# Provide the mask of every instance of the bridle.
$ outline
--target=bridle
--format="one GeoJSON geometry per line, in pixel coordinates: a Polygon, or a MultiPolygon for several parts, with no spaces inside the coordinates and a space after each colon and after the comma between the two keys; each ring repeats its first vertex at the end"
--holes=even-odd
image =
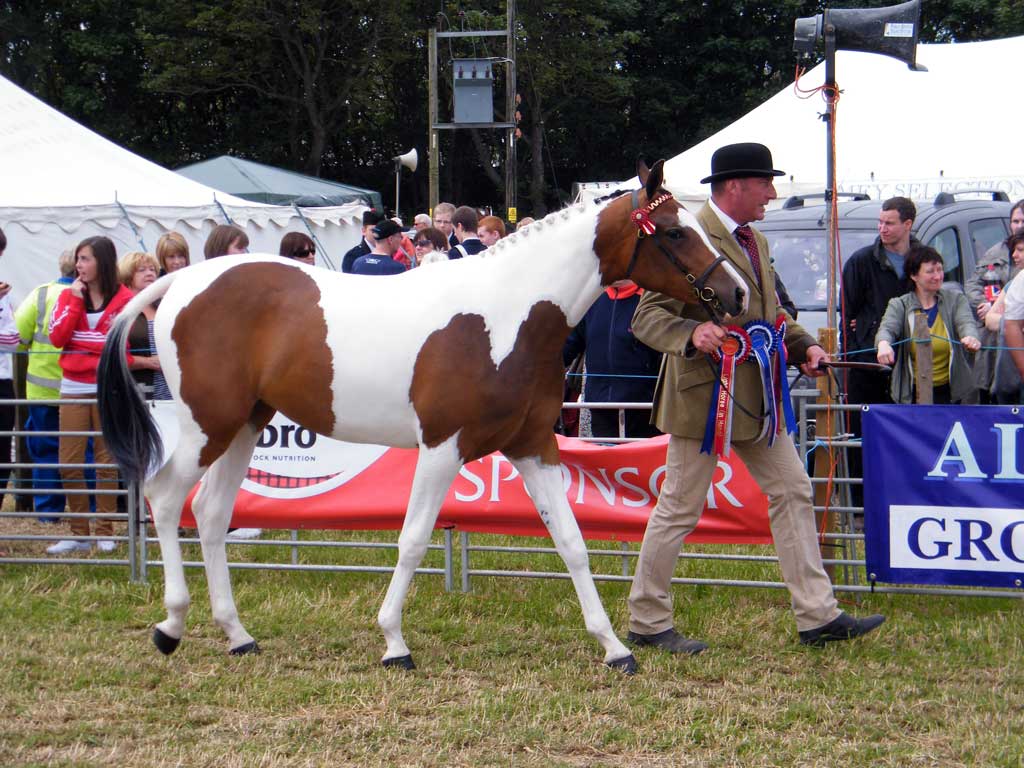
{"type": "Polygon", "coordinates": [[[724,313],[721,303],[714,289],[706,284],[710,276],[722,263],[726,262],[726,258],[719,254],[700,275],[696,276],[686,267],[663,245],[662,238],[648,214],[663,203],[674,198],[670,193],[664,192],[656,196],[641,208],[639,201],[639,190],[633,190],[631,194],[631,221],[637,225],[637,240],[624,279],[629,279],[637,263],[640,247],[645,239],[650,239],[668,260],[685,278],[692,286],[699,303],[704,307],[713,321],[717,322],[713,309],[724,313]]]}

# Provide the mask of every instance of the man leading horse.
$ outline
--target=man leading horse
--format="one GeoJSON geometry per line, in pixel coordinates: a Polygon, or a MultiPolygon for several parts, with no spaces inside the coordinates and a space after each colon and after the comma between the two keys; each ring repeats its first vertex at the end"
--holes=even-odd
{"type": "Polygon", "coordinates": [[[807,376],[822,376],[819,364],[830,359],[817,342],[778,307],[767,239],[748,223],[764,218],[765,206],[777,197],[772,178],[784,173],[774,169],[770,150],[761,144],[747,143],[724,146],[712,154],[712,173],[700,182],[711,184],[711,198],[696,217],[715,248],[739,271],[749,286],[748,311],[724,328],[698,308],[652,291],[644,295],[633,319],[633,332],[639,341],[665,353],[654,398],[654,424],[670,436],[664,485],[647,525],[629,599],[630,625],[628,640],[638,646],[652,646],[674,653],[699,654],[708,644],[684,636],[674,629],[671,580],[683,540],[698,524],[719,456],[735,449],[769,500],[769,520],[784,581],[788,587],[801,643],[817,646],[866,634],[885,621],[881,614],[858,619],[840,611],[820,555],[810,482],[787,428],[793,426],[785,369],[787,360],[796,363],[807,376]]]}

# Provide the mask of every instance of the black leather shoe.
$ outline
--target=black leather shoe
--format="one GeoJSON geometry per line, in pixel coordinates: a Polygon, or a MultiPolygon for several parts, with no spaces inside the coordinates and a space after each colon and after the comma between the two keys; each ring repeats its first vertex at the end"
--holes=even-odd
{"type": "Polygon", "coordinates": [[[627,635],[627,642],[637,646],[653,646],[672,653],[694,655],[698,655],[709,647],[706,643],[693,639],[689,639],[677,633],[672,627],[662,632],[650,635],[641,634],[630,631],[627,635]]]}
{"type": "Polygon", "coordinates": [[[816,629],[801,631],[799,635],[802,644],[820,647],[824,646],[827,642],[841,641],[856,638],[866,634],[877,628],[885,621],[885,617],[877,614],[857,619],[844,612],[835,619],[829,623],[816,629]]]}

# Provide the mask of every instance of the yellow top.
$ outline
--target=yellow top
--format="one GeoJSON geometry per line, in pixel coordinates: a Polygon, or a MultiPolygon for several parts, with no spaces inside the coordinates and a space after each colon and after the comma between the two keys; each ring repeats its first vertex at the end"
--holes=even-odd
{"type": "MultiPolygon", "coordinates": [[[[937,313],[935,323],[930,327],[931,339],[933,375],[933,386],[939,386],[949,384],[949,375],[951,360],[951,345],[948,339],[948,332],[942,318],[941,313],[937,313]]],[[[916,342],[911,342],[911,364],[916,376],[916,342]]]]}

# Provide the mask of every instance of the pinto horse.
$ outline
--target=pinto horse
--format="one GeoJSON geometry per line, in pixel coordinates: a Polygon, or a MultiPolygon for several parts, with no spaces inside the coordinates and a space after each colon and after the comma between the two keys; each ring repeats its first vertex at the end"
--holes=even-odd
{"type": "Polygon", "coordinates": [[[662,161],[650,169],[640,163],[641,191],[556,212],[478,255],[384,278],[339,274],[271,256],[224,257],[169,274],[139,293],[116,319],[100,362],[98,397],[104,436],[127,481],[141,482],[163,460],[159,432],[127,369],[126,334],[141,309],[162,297],[154,327],[157,351],[176,406],[181,438],[169,460],[145,483],[164,561],[166,619],[155,627],[153,639],[160,652],[172,654],[182,638],[189,601],[177,528],[188,491],[203,478],[192,507],[198,525],[214,620],[227,635],[232,655],[260,650],[239,620],[230,583],[224,543],[235,497],[261,432],[277,410],[307,429],[336,439],[418,449],[418,459],[399,545],[398,561],[377,619],[387,642],[383,665],[415,668],[401,631],[401,612],[410,581],[424,554],[444,497],[462,464],[501,450],[519,472],[572,578],[588,630],[604,648],[606,665],[633,674],[636,660],[615,634],[596,590],[582,536],[564,492],[554,427],[560,411],[564,369],[561,352],[568,334],[607,284],[629,277],[643,287],[692,303],[703,302],[713,318],[743,312],[747,301],[741,277],[712,248],[695,219],[662,188],[662,161]]]}

